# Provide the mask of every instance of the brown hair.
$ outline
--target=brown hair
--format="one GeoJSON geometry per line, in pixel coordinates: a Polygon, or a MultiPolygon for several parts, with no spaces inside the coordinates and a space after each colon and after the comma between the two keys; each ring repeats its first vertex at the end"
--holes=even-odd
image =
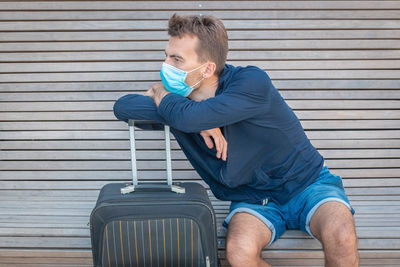
{"type": "Polygon", "coordinates": [[[201,62],[210,60],[216,63],[216,69],[215,73],[219,76],[222,72],[227,58],[228,48],[228,38],[226,30],[222,22],[219,18],[209,15],[192,15],[180,16],[175,13],[169,20],[168,27],[168,34],[173,37],[180,37],[186,34],[198,36],[197,37],[199,41],[196,48],[196,52],[201,62]]]}

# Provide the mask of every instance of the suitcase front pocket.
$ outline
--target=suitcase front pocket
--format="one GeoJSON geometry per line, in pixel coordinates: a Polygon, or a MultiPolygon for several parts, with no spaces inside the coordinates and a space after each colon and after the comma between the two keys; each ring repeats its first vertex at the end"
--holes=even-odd
{"type": "Polygon", "coordinates": [[[105,224],[102,241],[102,266],[141,266],[145,267],[150,266],[207,266],[202,247],[200,230],[197,222],[190,218],[180,217],[168,218],[134,219],[113,220],[105,224]]]}

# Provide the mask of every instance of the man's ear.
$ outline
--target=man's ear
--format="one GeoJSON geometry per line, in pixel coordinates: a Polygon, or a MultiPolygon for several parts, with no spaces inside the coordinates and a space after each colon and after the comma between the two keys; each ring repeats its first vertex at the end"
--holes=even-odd
{"type": "Polygon", "coordinates": [[[214,75],[216,70],[216,64],[214,62],[210,61],[209,61],[203,74],[203,76],[205,79],[210,77],[214,75]]]}

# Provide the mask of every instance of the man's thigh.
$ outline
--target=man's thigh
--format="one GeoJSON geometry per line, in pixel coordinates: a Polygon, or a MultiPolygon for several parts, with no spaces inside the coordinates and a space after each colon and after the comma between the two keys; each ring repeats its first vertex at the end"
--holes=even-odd
{"type": "Polygon", "coordinates": [[[303,208],[300,212],[300,229],[309,234],[316,239],[320,239],[313,235],[314,231],[311,231],[311,221],[313,221],[314,229],[316,229],[316,224],[322,223],[322,220],[331,221],[338,217],[342,217],[347,220],[353,220],[352,216],[356,211],[352,208],[344,190],[341,177],[336,175],[332,174],[328,168],[324,167],[322,172],[315,182],[308,187],[298,196],[296,202],[301,204],[303,208]]]}
{"type": "Polygon", "coordinates": [[[244,202],[232,202],[230,206],[229,212],[221,226],[230,231],[231,237],[242,238],[250,237],[251,238],[260,238],[261,243],[267,238],[265,246],[269,246],[283,234],[286,229],[284,220],[282,216],[282,212],[276,204],[272,201],[265,205],[252,204],[244,202]],[[232,227],[231,226],[232,221],[235,217],[235,221],[232,227]],[[260,236],[259,233],[263,233],[263,231],[267,233],[260,236]]]}
{"type": "Polygon", "coordinates": [[[229,223],[227,235],[227,250],[229,246],[240,246],[246,248],[251,248],[260,251],[269,243],[272,237],[272,231],[260,219],[249,213],[245,212],[239,212],[234,214],[229,223]]]}

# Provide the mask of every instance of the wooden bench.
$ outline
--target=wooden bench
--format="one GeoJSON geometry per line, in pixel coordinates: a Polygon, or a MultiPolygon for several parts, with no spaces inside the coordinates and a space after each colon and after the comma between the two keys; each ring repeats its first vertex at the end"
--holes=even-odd
{"type": "MultiPolygon", "coordinates": [[[[299,118],[313,145],[321,152],[333,173],[342,176],[349,199],[356,211],[355,217],[362,266],[400,266],[400,74],[399,70],[400,2],[396,1],[178,1],[120,1],[57,1],[45,2],[0,2],[0,266],[88,266],[92,265],[88,221],[100,188],[108,182],[130,181],[129,133],[127,125],[113,117],[112,106],[116,99],[128,93],[142,93],[159,80],[159,71],[168,37],[166,32],[167,20],[177,9],[179,14],[212,14],[222,18],[228,30],[230,50],[227,63],[238,65],[257,65],[268,73],[274,84],[299,118]]],[[[292,230],[287,232],[261,255],[274,266],[324,266],[324,256],[320,243],[301,232],[292,230]]],[[[161,180],[164,176],[163,132],[138,130],[139,175],[145,180],[161,180]]],[[[176,181],[197,181],[206,186],[187,160],[174,139],[172,143],[173,174],[176,181]]],[[[220,224],[228,212],[229,202],[218,200],[209,192],[217,213],[219,234],[219,255],[224,266],[228,266],[225,256],[225,237],[220,224]]]]}

